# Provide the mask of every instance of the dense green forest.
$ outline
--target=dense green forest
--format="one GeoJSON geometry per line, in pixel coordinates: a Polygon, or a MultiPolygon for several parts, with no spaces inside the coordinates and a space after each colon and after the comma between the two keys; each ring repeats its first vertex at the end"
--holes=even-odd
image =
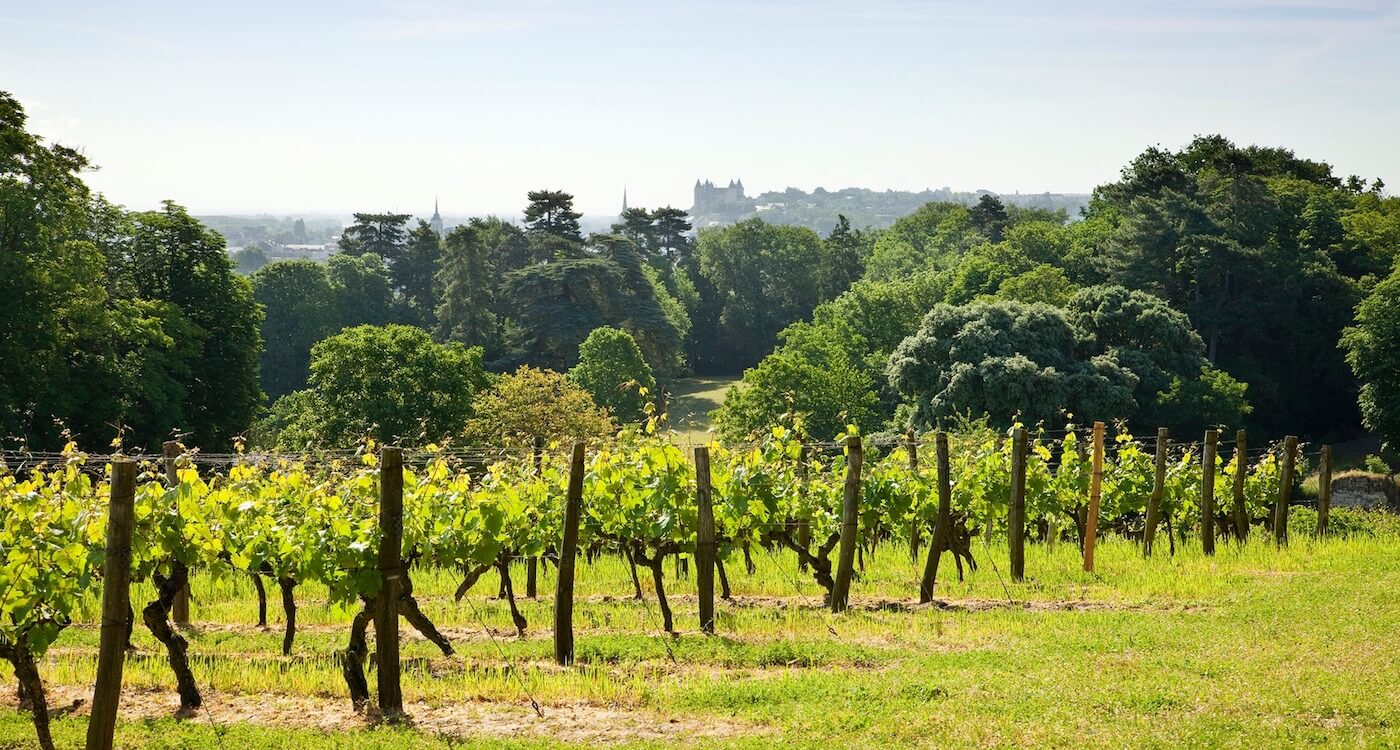
{"type": "Polygon", "coordinates": [[[170,201],[157,211],[126,211],[87,189],[85,156],[29,133],[21,104],[0,93],[0,395],[0,433],[37,450],[62,444],[154,446],[175,434],[207,449],[226,449],[237,436],[287,446],[347,442],[368,434],[399,441],[600,433],[662,405],[667,384],[687,374],[745,374],[717,414],[720,432],[739,438],[800,415],[810,434],[828,437],[854,424],[864,431],[923,428],[981,416],[1000,426],[1013,420],[1124,419],[1144,429],[1160,425],[1193,430],[1212,424],[1339,439],[1367,427],[1396,438],[1400,365],[1396,259],[1400,246],[1400,199],[1387,197],[1381,181],[1334,175],[1330,166],[1280,148],[1240,147],[1219,136],[1199,137],[1178,151],[1147,148],[1072,219],[1063,210],[1013,206],[987,194],[976,203],[929,201],[881,230],[840,219],[828,233],[751,218],[729,226],[695,228],[679,208],[628,209],[608,231],[584,235],[569,193],[545,189],[525,195],[524,221],[478,218],[443,235],[401,213],[357,213],[330,262],[278,261],[241,278],[226,254],[224,239],[170,201]]]}

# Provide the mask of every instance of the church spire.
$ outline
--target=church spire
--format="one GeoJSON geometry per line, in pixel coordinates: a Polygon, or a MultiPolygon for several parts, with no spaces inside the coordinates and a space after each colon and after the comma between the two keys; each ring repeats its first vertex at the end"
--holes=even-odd
{"type": "Polygon", "coordinates": [[[429,226],[441,237],[443,234],[443,221],[439,212],[438,199],[435,195],[434,208],[434,212],[429,222],[429,226]]]}
{"type": "Polygon", "coordinates": [[[621,216],[625,216],[628,210],[627,190],[625,185],[624,187],[622,205],[622,209],[621,216]]]}

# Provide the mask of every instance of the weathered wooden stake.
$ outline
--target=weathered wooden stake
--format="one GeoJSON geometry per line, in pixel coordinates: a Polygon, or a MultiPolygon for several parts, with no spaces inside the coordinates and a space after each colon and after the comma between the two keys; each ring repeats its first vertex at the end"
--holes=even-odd
{"type": "Polygon", "coordinates": [[[1274,513],[1274,529],[1276,544],[1282,545],[1287,542],[1289,506],[1295,477],[1298,446],[1298,440],[1296,436],[1289,435],[1285,437],[1284,452],[1278,497],[1274,513]]]}
{"type": "Polygon", "coordinates": [[[1203,553],[1212,556],[1215,552],[1215,493],[1216,459],[1219,436],[1218,431],[1212,429],[1205,432],[1202,459],[1202,482],[1201,521],[1203,553]]]}
{"type": "MultiPolygon", "coordinates": [[[[910,428],[906,434],[906,448],[908,456],[908,464],[911,474],[917,477],[919,466],[917,437],[914,429],[910,428]]],[[[915,517],[911,520],[910,535],[910,558],[912,563],[917,564],[919,560],[919,554],[921,543],[921,527],[922,519],[915,517]]]]}
{"type": "Polygon", "coordinates": [[[1233,519],[1235,527],[1236,536],[1240,543],[1244,543],[1247,539],[1249,530],[1249,519],[1245,493],[1245,480],[1248,469],[1247,433],[1243,429],[1236,432],[1235,461],[1235,471],[1232,484],[1233,506],[1233,519]]]}
{"type": "Polygon", "coordinates": [[[1316,534],[1318,538],[1324,537],[1327,533],[1330,515],[1330,505],[1332,492],[1333,454],[1332,446],[1326,445],[1321,448],[1319,471],[1319,479],[1317,521],[1316,534]]]}
{"type": "Polygon", "coordinates": [[[951,548],[951,486],[949,460],[948,437],[946,433],[939,431],[935,437],[938,496],[938,513],[920,589],[920,603],[932,602],[937,572],[942,553],[951,548]]]}
{"type": "Polygon", "coordinates": [[[844,489],[843,516],[840,538],[838,567],[831,595],[831,609],[835,614],[845,611],[848,606],[849,590],[853,572],[858,535],[859,505],[863,456],[862,440],[859,435],[849,435],[846,440],[847,462],[844,489]]]}
{"type": "Polygon", "coordinates": [[[696,578],[699,601],[699,615],[701,631],[711,634],[715,633],[714,614],[714,565],[716,554],[715,526],[712,505],[709,451],[707,446],[696,446],[694,450],[697,498],[697,519],[696,578]]]}
{"type": "Polygon", "coordinates": [[[554,615],[554,637],[555,659],[558,664],[566,666],[572,665],[574,660],[573,606],[575,561],[577,554],[579,525],[583,485],[585,448],[583,442],[575,442],[573,446],[566,499],[566,508],[563,533],[559,553],[554,615]]]}
{"type": "Polygon", "coordinates": [[[1100,508],[1102,476],[1104,453],[1104,422],[1095,422],[1093,428],[1093,449],[1091,485],[1088,512],[1086,519],[1083,558],[1083,571],[1094,572],[1094,556],[1100,508]]]}
{"type": "Polygon", "coordinates": [[[129,460],[120,459],[113,461],[105,560],[103,567],[103,595],[97,671],[85,746],[90,750],[110,750],[113,746],[114,730],[121,689],[129,612],[129,590],[136,465],[129,460]]]}
{"type": "Polygon", "coordinates": [[[1025,494],[1027,451],[1027,435],[1025,429],[1019,427],[1014,430],[1012,439],[1011,478],[1011,495],[1008,516],[1011,578],[1015,581],[1023,581],[1025,574],[1024,548],[1025,542],[1025,494]]]}
{"type": "Polygon", "coordinates": [[[1144,557],[1150,557],[1157,527],[1160,520],[1160,510],[1164,491],[1166,464],[1170,441],[1168,428],[1158,428],[1154,468],[1154,485],[1147,509],[1144,525],[1143,548],[1144,557]]]}
{"type": "Polygon", "coordinates": [[[404,714],[400,676],[398,603],[402,584],[403,480],[402,452],[400,448],[385,446],[380,453],[379,524],[381,536],[378,558],[381,584],[374,618],[376,645],[378,704],[382,717],[394,719],[404,714]]]}

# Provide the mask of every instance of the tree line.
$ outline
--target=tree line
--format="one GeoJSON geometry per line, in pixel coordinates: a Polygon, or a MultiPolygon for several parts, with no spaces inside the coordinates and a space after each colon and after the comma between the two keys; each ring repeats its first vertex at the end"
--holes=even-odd
{"type": "Polygon", "coordinates": [[[1266,435],[1343,436],[1364,424],[1394,437],[1397,347],[1395,259],[1400,243],[1400,200],[1385,196],[1382,182],[1334,176],[1330,166],[1277,148],[1240,147],[1219,136],[1200,137],[1179,151],[1149,148],[1095,194],[1082,215],[1005,205],[989,194],[973,205],[932,201],[885,229],[858,229],[843,217],[827,235],[753,219],[694,231],[684,211],[629,208],[608,231],[584,236],[568,192],[531,191],[520,224],[498,217],[477,218],[442,235],[402,213],[357,213],[330,262],[275,261],[243,279],[234,272],[221,239],[173,202],[150,212],[126,211],[88,190],[82,179],[86,158],[29,132],[19,102],[0,94],[0,374],[0,432],[33,448],[55,447],[73,436],[92,448],[118,440],[148,448],[179,434],[188,444],[223,449],[237,435],[293,444],[325,443],[372,431],[389,438],[461,436],[472,421],[477,436],[530,433],[479,415],[478,402],[491,393],[502,409],[578,388],[589,402],[570,405],[589,422],[575,432],[641,419],[670,380],[686,374],[745,373],[718,414],[719,430],[731,436],[757,434],[786,416],[801,415],[813,434],[932,427],[979,415],[992,421],[1120,418],[1193,430],[1207,424],[1243,425],[1266,435]]]}

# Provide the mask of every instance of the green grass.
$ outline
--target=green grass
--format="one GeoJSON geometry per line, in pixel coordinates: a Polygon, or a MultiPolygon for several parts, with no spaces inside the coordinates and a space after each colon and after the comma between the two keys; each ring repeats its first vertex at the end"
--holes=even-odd
{"type": "Polygon", "coordinates": [[[668,409],[670,425],[680,442],[690,444],[704,443],[709,439],[711,426],[710,413],[721,405],[728,390],[740,380],[737,376],[722,377],[696,377],[679,380],[670,386],[671,398],[668,409]]]}
{"type": "MultiPolygon", "coordinates": [[[[488,575],[461,606],[452,602],[453,576],[423,571],[413,577],[427,613],[451,636],[459,655],[448,659],[415,635],[404,644],[404,693],[427,719],[416,728],[297,729],[297,721],[142,718],[119,724],[119,743],[140,748],[535,747],[611,743],[651,747],[964,747],[1393,746],[1400,743],[1400,640],[1400,537],[1393,532],[1316,542],[1301,534],[1281,550],[1258,531],[1245,547],[1227,543],[1210,559],[1191,541],[1145,562],[1131,542],[1108,539],[1098,547],[1096,574],[1084,574],[1074,545],[1030,546],[1025,583],[1008,580],[1004,542],[973,544],[981,568],[961,583],[946,558],[938,591],[943,607],[913,607],[918,571],[900,547],[881,548],[853,588],[853,611],[834,617],[820,608],[821,588],[796,574],[791,555],[756,552],[757,574],[748,576],[739,558],[729,564],[737,601],[721,604],[717,637],[698,634],[694,580],[676,580],[668,563],[666,582],[681,635],[663,636],[654,598],[635,602],[625,565],[611,557],[579,568],[577,621],[578,665],[570,670],[552,666],[548,598],[522,603],[531,628],[523,640],[508,634],[510,619],[488,575]],[[604,735],[556,733],[533,719],[527,692],[553,717],[585,706],[658,730],[604,735]],[[535,727],[534,736],[439,735],[441,716],[470,709],[535,727]],[[733,736],[707,736],[703,729],[725,727],[733,736]]],[[[350,613],[324,605],[323,591],[299,590],[301,632],[291,659],[279,656],[280,630],[257,631],[251,587],[242,581],[196,578],[191,654],[197,679],[212,702],[304,700],[312,707],[344,707],[346,691],[331,652],[343,647],[350,613]]],[[[91,686],[98,631],[82,622],[66,631],[40,668],[50,686],[91,686]]],[[[139,628],[125,675],[128,694],[173,700],[173,682],[152,637],[139,628]]],[[[0,747],[29,747],[28,717],[4,707],[0,712],[0,747]]],[[[81,747],[85,719],[77,715],[55,722],[60,747],[81,747]]],[[[88,624],[98,609],[93,599],[83,615],[88,624]]],[[[150,590],[138,586],[135,601],[144,602],[150,590]]],[[[7,669],[0,690],[14,691],[7,669]]],[[[551,568],[540,591],[553,591],[551,568]]]]}

